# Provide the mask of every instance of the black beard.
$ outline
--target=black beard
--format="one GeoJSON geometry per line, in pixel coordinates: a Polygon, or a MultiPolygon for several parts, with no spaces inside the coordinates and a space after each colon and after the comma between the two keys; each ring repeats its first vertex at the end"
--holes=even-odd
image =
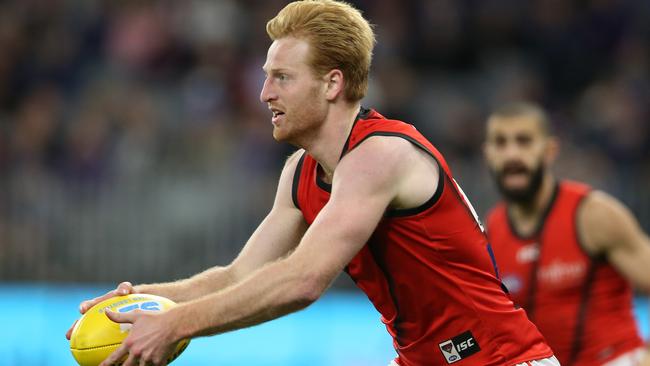
{"type": "Polygon", "coordinates": [[[499,172],[492,171],[496,181],[498,189],[501,194],[507,202],[518,204],[527,204],[532,202],[542,186],[544,175],[544,164],[540,161],[536,168],[529,172],[530,180],[528,185],[522,189],[510,189],[504,186],[503,180],[505,169],[504,169],[499,172]]]}

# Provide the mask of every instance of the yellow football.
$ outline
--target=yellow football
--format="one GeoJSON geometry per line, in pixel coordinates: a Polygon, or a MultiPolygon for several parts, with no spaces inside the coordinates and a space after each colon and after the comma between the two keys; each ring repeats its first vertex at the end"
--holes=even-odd
{"type": "MultiPolygon", "coordinates": [[[[173,301],[163,297],[146,294],[130,294],[125,296],[114,297],[100,302],[87,311],[79,320],[74,327],[70,339],[70,349],[75,359],[80,366],[97,366],[120,346],[121,342],[127,337],[131,325],[115,323],[108,318],[105,313],[106,309],[116,312],[124,313],[138,309],[145,311],[162,311],[167,310],[176,305],[173,301]]],[[[188,345],[189,340],[184,340],[178,343],[175,351],[166,362],[169,363],[181,354],[188,345]]]]}

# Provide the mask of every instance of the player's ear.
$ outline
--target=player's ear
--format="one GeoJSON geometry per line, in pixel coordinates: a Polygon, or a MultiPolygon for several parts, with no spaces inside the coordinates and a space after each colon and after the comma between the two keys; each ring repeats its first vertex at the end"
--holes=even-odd
{"type": "Polygon", "coordinates": [[[560,150],[560,143],[558,138],[554,136],[549,136],[546,143],[545,150],[545,155],[544,159],[547,164],[548,165],[552,164],[557,158],[559,154],[560,150]]]}
{"type": "Polygon", "coordinates": [[[344,79],[342,71],[337,69],[333,69],[324,76],[324,79],[327,84],[326,97],[328,101],[333,101],[341,95],[343,95],[344,87],[344,79]]]}

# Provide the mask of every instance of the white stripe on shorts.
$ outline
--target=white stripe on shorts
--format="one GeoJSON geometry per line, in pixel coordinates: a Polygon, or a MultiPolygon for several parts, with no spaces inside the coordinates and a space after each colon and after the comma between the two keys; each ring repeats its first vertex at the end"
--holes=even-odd
{"type": "Polygon", "coordinates": [[[557,360],[555,356],[552,356],[552,357],[544,359],[531,361],[523,363],[518,364],[515,366],[560,366],[560,364],[558,360],[557,360]]]}

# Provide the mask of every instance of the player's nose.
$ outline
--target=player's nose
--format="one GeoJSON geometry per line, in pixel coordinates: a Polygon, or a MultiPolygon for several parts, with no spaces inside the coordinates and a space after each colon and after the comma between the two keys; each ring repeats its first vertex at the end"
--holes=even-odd
{"type": "Polygon", "coordinates": [[[272,86],[268,78],[264,80],[264,83],[262,89],[260,93],[260,101],[264,103],[267,103],[273,100],[277,100],[277,95],[273,90],[272,86]]]}
{"type": "Polygon", "coordinates": [[[517,160],[521,158],[522,156],[522,152],[521,150],[516,143],[511,142],[507,142],[502,150],[505,159],[509,161],[512,160],[517,160]]]}

